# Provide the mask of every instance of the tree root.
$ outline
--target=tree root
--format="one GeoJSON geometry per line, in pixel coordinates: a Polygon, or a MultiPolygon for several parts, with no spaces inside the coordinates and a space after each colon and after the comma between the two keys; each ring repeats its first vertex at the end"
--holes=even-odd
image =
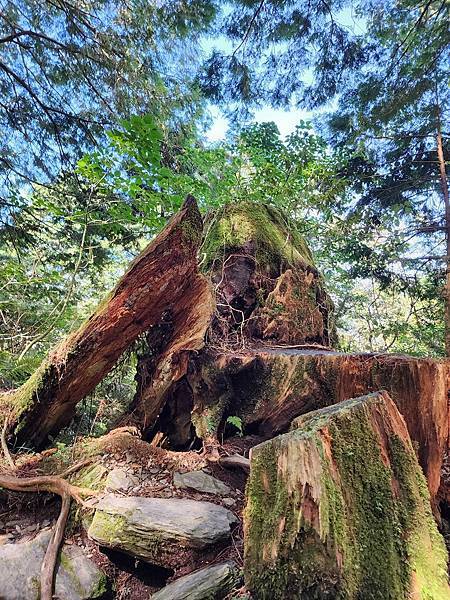
{"type": "Polygon", "coordinates": [[[11,454],[8,447],[6,438],[8,427],[8,417],[6,417],[4,423],[2,430],[1,437],[1,444],[2,450],[6,460],[11,468],[11,469],[15,469],[15,464],[11,454]]]}
{"type": "MultiPolygon", "coordinates": [[[[74,486],[60,476],[54,476],[50,475],[22,478],[0,473],[0,487],[13,491],[24,492],[47,492],[59,495],[62,501],[60,513],[45,554],[41,569],[41,591],[40,596],[41,600],[52,600],[55,570],[59,549],[64,537],[64,532],[72,499],[83,506],[91,508],[83,498],[87,496],[92,497],[96,496],[98,492],[82,487],[74,486]]],[[[75,464],[62,474],[66,476],[74,472],[92,461],[92,458],[75,464]]]]}
{"type": "Polygon", "coordinates": [[[67,495],[63,495],[60,513],[47,548],[41,568],[40,587],[40,596],[41,600],[52,600],[53,594],[53,589],[55,570],[59,549],[64,537],[64,532],[69,513],[71,502],[71,497],[67,495]]]}

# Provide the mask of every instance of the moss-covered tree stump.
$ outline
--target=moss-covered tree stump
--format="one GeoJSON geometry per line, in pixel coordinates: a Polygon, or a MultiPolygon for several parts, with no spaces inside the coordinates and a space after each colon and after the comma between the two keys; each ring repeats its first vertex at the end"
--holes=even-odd
{"type": "Polygon", "coordinates": [[[332,314],[333,307],[308,245],[295,224],[284,214],[272,206],[247,202],[227,204],[209,215],[205,225],[205,237],[202,247],[202,267],[205,273],[211,277],[216,293],[217,311],[210,333],[213,342],[242,345],[251,340],[260,340],[286,344],[316,343],[331,346],[336,340],[335,324],[332,314]]]}
{"type": "Polygon", "coordinates": [[[247,585],[257,599],[282,599],[303,598],[405,600],[409,598],[441,600],[450,598],[447,580],[445,547],[432,516],[426,482],[417,461],[403,418],[386,392],[379,392],[316,411],[300,417],[295,424],[298,428],[253,448],[245,514],[245,576],[247,585]]]}

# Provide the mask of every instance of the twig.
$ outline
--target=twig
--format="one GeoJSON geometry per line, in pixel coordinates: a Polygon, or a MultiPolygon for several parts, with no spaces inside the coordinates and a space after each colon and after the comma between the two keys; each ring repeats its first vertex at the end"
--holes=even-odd
{"type": "Polygon", "coordinates": [[[255,21],[263,7],[264,3],[265,0],[261,0],[260,4],[259,5],[253,15],[246,30],[242,39],[238,46],[235,49],[232,54],[233,58],[235,55],[245,43],[251,31],[253,25],[255,21]]]}
{"type": "Polygon", "coordinates": [[[15,464],[11,454],[8,447],[6,437],[8,425],[8,417],[6,417],[4,423],[1,435],[1,445],[5,458],[9,465],[12,469],[15,469],[15,464]]]}

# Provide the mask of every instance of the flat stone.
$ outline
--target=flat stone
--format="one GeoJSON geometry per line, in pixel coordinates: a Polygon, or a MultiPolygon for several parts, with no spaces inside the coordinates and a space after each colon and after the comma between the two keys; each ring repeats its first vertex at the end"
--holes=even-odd
{"type": "MultiPolygon", "coordinates": [[[[51,534],[51,530],[45,530],[31,540],[20,543],[8,544],[0,546],[0,599],[5,600],[38,600],[40,596],[40,569],[51,534]]],[[[76,546],[63,545],[60,562],[57,568],[54,594],[59,600],[84,600],[100,598],[106,593],[106,578],[103,572],[99,570],[93,562],[83,554],[82,550],[76,546]]]]}
{"type": "Polygon", "coordinates": [[[107,476],[105,488],[109,491],[115,491],[119,490],[126,491],[133,487],[137,486],[139,484],[139,480],[137,477],[121,468],[115,468],[107,476]]]}
{"type": "Polygon", "coordinates": [[[163,588],[155,594],[151,596],[151,600],[205,600],[211,598],[216,600],[220,600],[227,596],[239,580],[239,571],[235,563],[231,561],[227,561],[222,563],[205,568],[180,578],[163,588]]]}
{"type": "Polygon", "coordinates": [[[190,488],[200,492],[224,496],[228,495],[233,492],[227,485],[203,471],[199,470],[200,471],[195,471],[183,473],[175,472],[173,480],[175,486],[179,488],[190,488]]]}
{"type": "Polygon", "coordinates": [[[230,536],[232,526],[237,520],[233,513],[221,506],[206,502],[175,498],[170,499],[137,497],[123,497],[110,494],[99,500],[92,523],[88,531],[89,537],[101,545],[122,551],[146,561],[160,565],[176,564],[183,559],[180,549],[199,550],[226,539],[230,536]]]}

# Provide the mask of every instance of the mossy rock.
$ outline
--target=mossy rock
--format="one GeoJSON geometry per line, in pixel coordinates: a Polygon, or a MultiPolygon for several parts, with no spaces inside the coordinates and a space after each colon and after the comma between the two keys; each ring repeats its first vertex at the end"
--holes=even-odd
{"type": "Polygon", "coordinates": [[[347,401],[301,416],[296,423],[296,429],[253,448],[244,522],[245,532],[245,574],[247,587],[258,599],[325,598],[347,600],[403,600],[409,598],[441,600],[450,598],[447,576],[447,552],[433,518],[427,486],[413,449],[405,424],[395,405],[385,391],[347,401]]]}
{"type": "Polygon", "coordinates": [[[199,556],[201,552],[219,543],[227,540],[230,536],[232,527],[237,520],[233,513],[219,505],[207,502],[176,498],[166,498],[124,497],[111,494],[99,499],[92,523],[88,531],[89,537],[102,546],[121,551],[142,560],[168,568],[182,566],[188,553],[199,556]]]}
{"type": "MultiPolygon", "coordinates": [[[[0,546],[0,599],[5,600],[38,600],[40,596],[40,570],[48,544],[52,535],[50,530],[44,530],[33,539],[28,541],[0,546]]],[[[55,596],[61,600],[90,600],[110,597],[108,594],[110,586],[104,573],[87,557],[83,553],[82,549],[77,546],[64,545],[60,553],[55,575],[55,596]]]]}

